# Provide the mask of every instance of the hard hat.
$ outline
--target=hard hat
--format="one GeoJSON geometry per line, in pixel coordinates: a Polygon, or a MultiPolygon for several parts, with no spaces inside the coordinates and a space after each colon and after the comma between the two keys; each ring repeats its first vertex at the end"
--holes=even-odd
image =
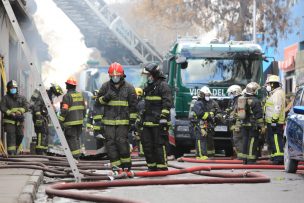
{"type": "Polygon", "coordinates": [[[280,79],[279,76],[275,75],[270,75],[267,77],[266,84],[271,82],[275,82],[280,83],[280,79]]]}
{"type": "Polygon", "coordinates": [[[251,95],[252,95],[256,94],[259,89],[260,89],[260,85],[258,83],[254,82],[251,82],[247,84],[245,93],[251,95]]]}
{"type": "Polygon", "coordinates": [[[160,69],[158,65],[158,64],[151,62],[144,64],[144,70],[151,74],[152,76],[156,76],[160,73],[160,69]]]}
{"type": "Polygon", "coordinates": [[[10,80],[7,84],[7,89],[16,88],[18,88],[18,85],[16,81],[14,80],[10,80]]]}
{"type": "Polygon", "coordinates": [[[231,85],[227,90],[227,94],[230,95],[237,96],[242,94],[242,88],[238,85],[231,85]]]}
{"type": "Polygon", "coordinates": [[[121,64],[120,64],[116,62],[113,63],[109,66],[108,73],[110,76],[125,76],[124,74],[124,70],[121,64]]]}
{"type": "Polygon", "coordinates": [[[137,88],[139,87],[135,88],[136,95],[138,96],[142,96],[143,94],[143,89],[141,88],[137,88]]]}
{"type": "Polygon", "coordinates": [[[71,78],[70,76],[66,82],[66,84],[69,84],[75,86],[77,85],[77,82],[75,78],[71,76],[71,78]]]}
{"type": "Polygon", "coordinates": [[[63,94],[63,90],[62,89],[59,85],[51,83],[51,87],[54,94],[54,95],[59,96],[63,94]]]}
{"type": "Polygon", "coordinates": [[[209,88],[210,87],[204,86],[199,90],[200,93],[204,93],[206,95],[207,94],[211,95],[212,94],[209,88]]]}

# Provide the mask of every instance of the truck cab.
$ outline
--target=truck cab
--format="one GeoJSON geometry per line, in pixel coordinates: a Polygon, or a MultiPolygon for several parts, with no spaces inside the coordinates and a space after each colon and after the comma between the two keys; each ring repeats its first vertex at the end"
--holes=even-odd
{"type": "MultiPolygon", "coordinates": [[[[227,94],[227,88],[231,85],[237,84],[244,88],[250,82],[255,81],[262,85],[263,79],[263,61],[262,50],[259,45],[248,42],[239,42],[231,41],[227,43],[212,42],[210,43],[201,43],[199,39],[194,37],[187,37],[185,38],[178,38],[166,56],[163,62],[163,70],[167,77],[168,83],[172,90],[174,98],[174,106],[171,111],[173,116],[172,119],[172,129],[169,140],[171,144],[175,145],[175,155],[180,156],[184,153],[188,152],[195,147],[195,137],[189,130],[190,122],[188,118],[190,106],[193,97],[197,96],[199,89],[205,85],[211,89],[212,93],[212,98],[216,100],[221,108],[221,111],[224,115],[229,103],[231,99],[227,94]]],[[[226,156],[231,156],[233,152],[232,147],[232,134],[229,130],[229,123],[225,119],[222,123],[218,123],[214,128],[215,132],[214,142],[217,153],[224,150],[226,156]]]]}

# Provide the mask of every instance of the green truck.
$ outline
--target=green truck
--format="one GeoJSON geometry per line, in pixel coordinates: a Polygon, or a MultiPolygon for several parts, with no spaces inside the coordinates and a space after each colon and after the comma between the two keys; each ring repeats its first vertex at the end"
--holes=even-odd
{"type": "MultiPolygon", "coordinates": [[[[220,43],[215,40],[209,43],[201,43],[199,39],[195,37],[188,37],[184,38],[178,38],[164,59],[163,64],[163,70],[167,77],[168,83],[172,89],[174,97],[174,106],[171,110],[172,129],[170,131],[169,140],[171,145],[174,145],[174,155],[179,156],[195,148],[195,136],[190,132],[189,110],[191,102],[201,87],[207,85],[213,93],[212,98],[216,100],[224,113],[231,99],[227,94],[227,89],[230,85],[237,84],[244,88],[249,82],[253,81],[263,84],[263,54],[260,46],[251,42],[246,42],[232,41],[225,43],[220,43]]],[[[229,129],[228,118],[219,123],[214,127],[215,133],[214,138],[216,153],[225,153],[226,156],[231,156],[233,152],[232,145],[232,135],[229,129]]]]}

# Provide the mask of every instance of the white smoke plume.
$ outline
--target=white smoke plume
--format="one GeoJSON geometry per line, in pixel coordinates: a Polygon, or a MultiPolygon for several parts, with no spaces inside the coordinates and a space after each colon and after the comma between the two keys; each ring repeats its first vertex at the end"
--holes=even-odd
{"type": "Polygon", "coordinates": [[[56,83],[60,85],[64,88],[64,84],[67,78],[76,74],[85,67],[86,62],[90,57],[92,50],[86,47],[83,37],[79,30],[73,23],[56,5],[52,0],[35,0],[37,6],[37,10],[34,14],[33,17],[38,30],[44,42],[49,46],[48,50],[51,57],[51,61],[47,61],[42,64],[42,78],[46,87],[51,83],[56,83]]]}

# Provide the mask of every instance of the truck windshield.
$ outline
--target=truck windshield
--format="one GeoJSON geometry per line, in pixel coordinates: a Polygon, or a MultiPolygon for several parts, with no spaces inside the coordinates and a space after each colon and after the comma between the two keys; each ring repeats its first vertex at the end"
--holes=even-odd
{"type": "Polygon", "coordinates": [[[207,84],[212,86],[223,85],[229,85],[234,84],[245,85],[252,81],[259,81],[259,79],[261,68],[261,62],[257,59],[227,59],[219,58],[217,59],[188,59],[188,67],[185,69],[181,69],[182,83],[188,87],[200,84],[207,84]]]}

